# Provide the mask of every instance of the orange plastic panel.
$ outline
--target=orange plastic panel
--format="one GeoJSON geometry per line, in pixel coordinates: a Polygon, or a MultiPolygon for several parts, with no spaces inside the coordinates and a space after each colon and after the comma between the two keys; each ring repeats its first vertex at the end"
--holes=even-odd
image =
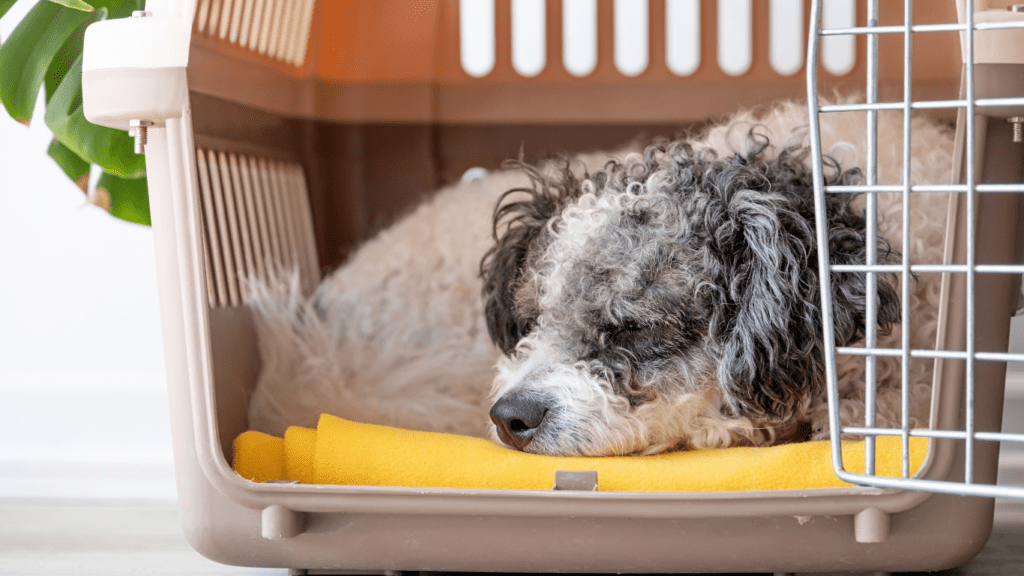
{"type": "Polygon", "coordinates": [[[319,28],[319,36],[314,39],[317,55],[316,74],[326,80],[338,82],[432,82],[435,78],[434,59],[436,52],[435,44],[441,8],[437,0],[393,0],[386,2],[359,0],[331,0],[317,3],[316,21],[319,28]]]}

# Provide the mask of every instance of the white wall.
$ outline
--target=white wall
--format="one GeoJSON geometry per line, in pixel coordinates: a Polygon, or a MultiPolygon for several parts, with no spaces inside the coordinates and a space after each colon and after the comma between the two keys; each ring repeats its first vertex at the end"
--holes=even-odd
{"type": "MultiPolygon", "coordinates": [[[[121,221],[86,203],[84,195],[45,153],[53,135],[43,121],[42,97],[28,129],[0,111],[0,395],[0,496],[45,496],[174,498],[167,407],[151,233],[148,228],[121,221]]],[[[34,2],[21,0],[0,21],[0,39],[6,38],[34,2]]]]}

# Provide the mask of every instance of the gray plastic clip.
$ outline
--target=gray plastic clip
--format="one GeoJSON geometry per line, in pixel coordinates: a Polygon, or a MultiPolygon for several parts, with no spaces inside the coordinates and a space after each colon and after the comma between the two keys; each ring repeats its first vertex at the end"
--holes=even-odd
{"type": "Polygon", "coordinates": [[[555,470],[553,490],[597,491],[598,482],[597,471],[573,471],[555,470]]]}

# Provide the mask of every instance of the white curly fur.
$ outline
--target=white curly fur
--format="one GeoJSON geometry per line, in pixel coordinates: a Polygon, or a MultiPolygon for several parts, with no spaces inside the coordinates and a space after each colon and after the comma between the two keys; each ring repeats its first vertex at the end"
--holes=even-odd
{"type": "MultiPolygon", "coordinates": [[[[450,186],[360,248],[346,265],[324,279],[309,301],[299,297],[298,281],[284,276],[251,285],[263,369],[249,405],[249,428],[281,436],[288,425],[314,426],[319,413],[329,413],[350,419],[418,429],[486,436],[494,434],[488,417],[493,379],[498,392],[514,371],[524,369],[503,358],[489,338],[483,314],[479,263],[491,240],[491,216],[498,197],[507,190],[531,184],[524,172],[511,170],[450,186]]],[[[608,410],[604,425],[589,427],[613,453],[651,452],[665,448],[650,439],[683,434],[691,447],[770,443],[775,437],[747,419],[722,417],[722,397],[711,388],[679,385],[679,394],[665,402],[643,408],[647,414],[618,418],[623,410],[608,410]]],[[[948,197],[938,194],[913,194],[911,215],[912,245],[904,248],[901,236],[902,201],[898,194],[879,194],[879,233],[913,263],[940,262],[948,197]]],[[[806,142],[807,107],[797,103],[782,103],[763,111],[745,111],[710,129],[696,145],[726,154],[743,149],[748,130],[756,124],[772,135],[776,149],[806,142]]],[[[912,183],[949,183],[953,137],[950,129],[922,117],[912,121],[913,146],[912,183]]],[[[865,153],[865,127],[862,113],[822,115],[822,146],[845,167],[862,164],[865,153]]],[[[939,292],[939,275],[923,275],[910,286],[911,347],[934,348],[939,292]]],[[[879,183],[902,183],[902,116],[882,112],[879,119],[879,183]]],[[[859,357],[839,357],[840,415],[845,424],[863,424],[864,360],[859,357]]],[[[878,427],[898,426],[901,418],[899,359],[878,359],[878,427]]],[[[911,365],[911,426],[926,426],[930,401],[931,362],[915,359],[911,365]]],[[[586,372],[566,366],[560,389],[573,402],[615,402],[593,396],[599,387],[580,386],[586,372]]],[[[814,439],[828,437],[827,410],[823,400],[805,410],[812,419],[814,439]]],[[[597,171],[609,157],[626,158],[636,147],[611,154],[579,155],[578,160],[589,173],[597,171]]],[[[567,217],[568,234],[586,237],[601,221],[567,217]]],[[[878,337],[880,347],[899,347],[900,329],[878,337]]],[[[588,197],[576,206],[613,201],[611,197],[588,197]]],[[[523,343],[545,351],[544,341],[523,343]]]]}

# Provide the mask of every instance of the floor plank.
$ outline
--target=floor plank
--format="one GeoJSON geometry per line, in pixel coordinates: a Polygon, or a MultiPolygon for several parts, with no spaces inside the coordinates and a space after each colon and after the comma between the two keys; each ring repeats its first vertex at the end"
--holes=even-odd
{"type": "MultiPolygon", "coordinates": [[[[280,569],[261,569],[225,566],[206,559],[191,549],[180,531],[177,506],[170,502],[52,501],[0,499],[0,574],[14,574],[26,576],[45,575],[49,576],[98,574],[117,576],[132,574],[179,575],[285,576],[289,571],[280,569]]],[[[1008,504],[998,507],[993,535],[981,554],[964,567],[938,573],[933,576],[1000,576],[1024,574],[1024,505],[1008,504]]]]}
{"type": "Polygon", "coordinates": [[[206,559],[191,548],[181,532],[177,507],[174,503],[141,503],[79,502],[0,500],[0,574],[35,576],[102,574],[112,576],[145,574],[162,575],[245,575],[286,576],[288,571],[226,566],[206,559]]]}

